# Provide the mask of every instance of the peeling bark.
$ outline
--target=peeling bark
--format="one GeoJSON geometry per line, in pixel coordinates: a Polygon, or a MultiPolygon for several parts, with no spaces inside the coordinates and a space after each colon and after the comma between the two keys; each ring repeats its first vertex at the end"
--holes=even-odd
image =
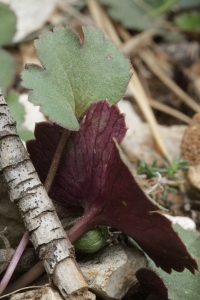
{"type": "Polygon", "coordinates": [[[81,272],[76,263],[74,256],[74,251],[73,247],[68,239],[66,234],[56,213],[53,204],[49,198],[45,189],[40,180],[18,135],[16,129],[15,122],[10,114],[8,107],[1,93],[0,94],[0,170],[5,180],[11,201],[17,204],[26,228],[29,233],[32,242],[49,276],[65,298],[69,296],[84,293],[89,288],[81,272]]]}

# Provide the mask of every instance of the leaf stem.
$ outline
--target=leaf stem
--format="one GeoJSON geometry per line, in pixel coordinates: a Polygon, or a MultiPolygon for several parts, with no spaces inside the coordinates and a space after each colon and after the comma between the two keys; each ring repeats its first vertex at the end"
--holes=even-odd
{"type": "Polygon", "coordinates": [[[13,292],[19,289],[27,286],[35,280],[41,275],[45,272],[45,270],[43,266],[41,261],[40,260],[37,264],[32,267],[29,271],[24,274],[17,280],[6,288],[4,292],[4,294],[12,293],[13,292]]]}
{"type": "Polygon", "coordinates": [[[62,156],[63,151],[66,145],[70,133],[71,132],[65,129],[63,131],[57,147],[48,173],[47,177],[45,181],[44,186],[48,194],[49,191],[55,176],[60,160],[62,156]]]}
{"type": "MultiPolygon", "coordinates": [[[[40,261],[32,268],[26,273],[22,276],[16,281],[8,287],[5,291],[6,294],[29,285],[32,282],[40,276],[45,270],[43,266],[41,261],[40,261]]],[[[94,225],[92,222],[94,214],[95,215],[96,215],[96,211],[90,214],[88,213],[81,217],[79,221],[69,230],[67,234],[69,239],[72,244],[87,231],[94,225]]],[[[95,223],[97,226],[96,221],[95,223]]]]}
{"type": "MultiPolygon", "coordinates": [[[[89,213],[89,212],[84,214],[74,226],[68,231],[67,235],[71,243],[74,244],[81,236],[95,225],[98,225],[97,222],[94,223],[93,221],[94,219],[93,218],[96,214],[96,210],[95,212],[89,213]]],[[[96,218],[95,220],[96,221],[96,218]]]]}
{"type": "Polygon", "coordinates": [[[28,242],[29,238],[28,232],[26,231],[23,236],[12,258],[6,271],[2,280],[0,284],[0,295],[2,294],[8,284],[11,277],[18,263],[25,248],[28,242]]]}

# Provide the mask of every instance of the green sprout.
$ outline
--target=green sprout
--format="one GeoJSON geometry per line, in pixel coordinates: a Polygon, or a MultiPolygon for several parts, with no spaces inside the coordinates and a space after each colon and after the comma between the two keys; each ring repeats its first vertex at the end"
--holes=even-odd
{"type": "Polygon", "coordinates": [[[166,156],[165,157],[165,158],[167,162],[163,164],[167,170],[166,178],[167,177],[169,179],[181,179],[178,177],[176,177],[177,172],[180,170],[187,170],[189,168],[188,165],[188,161],[183,159],[181,159],[179,160],[176,156],[171,163],[166,156]]]}
{"type": "Polygon", "coordinates": [[[165,163],[164,161],[164,166],[161,168],[157,167],[157,160],[154,160],[152,164],[152,165],[147,164],[144,160],[141,160],[137,169],[138,174],[145,174],[147,177],[148,178],[156,177],[157,176],[157,172],[165,176],[169,179],[181,179],[178,177],[176,177],[177,172],[180,170],[187,170],[188,168],[188,161],[183,159],[179,159],[175,157],[172,162],[169,161],[167,157],[165,157],[166,161],[165,163]]]}
{"type": "Polygon", "coordinates": [[[157,177],[157,173],[166,173],[167,171],[167,169],[165,168],[161,168],[157,167],[157,160],[154,160],[151,166],[148,164],[143,160],[141,160],[139,165],[137,169],[138,174],[144,174],[148,177],[147,178],[157,177]]]}
{"type": "Polygon", "coordinates": [[[137,169],[138,174],[145,174],[148,178],[157,177],[159,173],[168,180],[167,184],[164,188],[163,197],[166,201],[167,200],[168,194],[168,192],[177,193],[177,189],[170,186],[170,180],[176,180],[183,181],[183,178],[179,176],[176,176],[179,170],[186,170],[189,168],[188,163],[188,161],[183,159],[178,159],[176,156],[171,163],[166,156],[165,157],[166,162],[164,162],[164,164],[162,168],[157,167],[157,162],[155,159],[152,164],[152,165],[147,164],[144,160],[141,160],[137,169]]]}
{"type": "Polygon", "coordinates": [[[168,201],[168,193],[171,193],[178,194],[178,192],[177,188],[170,187],[169,185],[168,185],[164,187],[163,195],[163,199],[165,202],[166,204],[168,201]]]}

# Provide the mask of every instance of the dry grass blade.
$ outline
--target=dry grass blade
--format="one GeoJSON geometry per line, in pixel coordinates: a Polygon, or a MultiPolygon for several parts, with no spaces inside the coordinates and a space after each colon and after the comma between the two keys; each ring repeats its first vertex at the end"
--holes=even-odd
{"type": "MultiPolygon", "coordinates": [[[[133,71],[134,75],[130,80],[129,87],[133,94],[141,110],[149,124],[159,152],[163,155],[165,155],[169,158],[168,152],[163,142],[158,129],[156,120],[153,113],[144,90],[134,69],[133,71]]],[[[104,33],[118,46],[121,47],[122,43],[112,23],[99,4],[96,0],[87,0],[87,4],[91,14],[97,26],[103,29],[104,33]]]]}
{"type": "Polygon", "coordinates": [[[166,155],[169,159],[169,155],[167,150],[160,136],[159,130],[158,129],[156,120],[154,114],[153,114],[149,103],[147,99],[147,97],[136,73],[134,73],[129,84],[129,87],[141,110],[146,118],[148,122],[155,140],[157,143],[158,150],[164,155],[166,155]]]}
{"type": "Polygon", "coordinates": [[[191,120],[191,118],[190,118],[184,114],[175,109],[168,106],[153,99],[149,99],[149,104],[150,102],[151,107],[161,111],[174,117],[188,124],[190,124],[191,120]]]}
{"type": "Polygon", "coordinates": [[[196,112],[200,112],[200,105],[199,105],[187,94],[169,77],[165,74],[165,72],[161,69],[157,63],[157,60],[155,56],[151,50],[150,49],[147,49],[140,51],[138,54],[140,57],[146,64],[155,75],[171,90],[179,97],[190,107],[196,112]]]}
{"type": "Polygon", "coordinates": [[[75,8],[68,4],[67,1],[63,2],[65,1],[60,1],[58,4],[58,6],[60,9],[68,14],[72,15],[79,23],[80,24],[88,25],[92,25],[93,21],[86,15],[85,15],[79,11],[75,8]]]}
{"type": "MultiPolygon", "coordinates": [[[[151,107],[171,116],[175,117],[175,118],[180,120],[186,123],[186,124],[190,124],[190,123],[192,119],[186,115],[182,113],[176,109],[173,108],[168,106],[168,105],[161,103],[158,101],[149,97],[148,96],[148,100],[149,102],[151,107]]],[[[132,93],[128,91],[125,95],[124,98],[129,100],[132,101],[132,93]]]]}
{"type": "Polygon", "coordinates": [[[144,48],[142,47],[149,46],[152,42],[152,38],[155,34],[155,31],[151,30],[148,30],[136,35],[125,42],[121,47],[121,49],[125,55],[127,55],[131,57],[136,54],[138,53],[139,49],[144,48]]]}
{"type": "MultiPolygon", "coordinates": [[[[167,114],[172,116],[188,124],[191,122],[191,118],[190,118],[186,115],[182,113],[176,109],[169,106],[165,104],[151,98],[151,92],[150,94],[148,83],[145,76],[146,68],[143,71],[144,66],[140,59],[137,56],[134,60],[134,65],[136,65],[138,71],[138,75],[148,98],[148,102],[149,101],[151,107],[156,109],[167,114]]],[[[129,99],[130,97],[132,100],[132,93],[128,90],[127,89],[125,96],[125,97],[129,99]]]]}
{"type": "Polygon", "coordinates": [[[172,64],[171,57],[166,53],[165,53],[153,40],[150,46],[150,47],[158,59],[157,60],[160,66],[166,73],[171,73],[172,75],[172,64]]]}
{"type": "Polygon", "coordinates": [[[106,37],[110,38],[113,42],[119,46],[121,43],[121,42],[117,34],[115,29],[111,23],[108,17],[103,9],[96,0],[88,0],[87,3],[88,7],[92,17],[94,20],[97,26],[102,29],[106,37]]]}

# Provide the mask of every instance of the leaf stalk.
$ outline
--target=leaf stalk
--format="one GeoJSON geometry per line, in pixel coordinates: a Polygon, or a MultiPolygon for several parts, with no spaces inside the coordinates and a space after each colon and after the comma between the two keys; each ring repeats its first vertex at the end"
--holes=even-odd
{"type": "Polygon", "coordinates": [[[44,186],[48,194],[52,184],[61,159],[63,151],[67,143],[68,138],[71,132],[65,129],[63,131],[54,155],[49,171],[47,175],[47,177],[45,181],[44,186]]]}

